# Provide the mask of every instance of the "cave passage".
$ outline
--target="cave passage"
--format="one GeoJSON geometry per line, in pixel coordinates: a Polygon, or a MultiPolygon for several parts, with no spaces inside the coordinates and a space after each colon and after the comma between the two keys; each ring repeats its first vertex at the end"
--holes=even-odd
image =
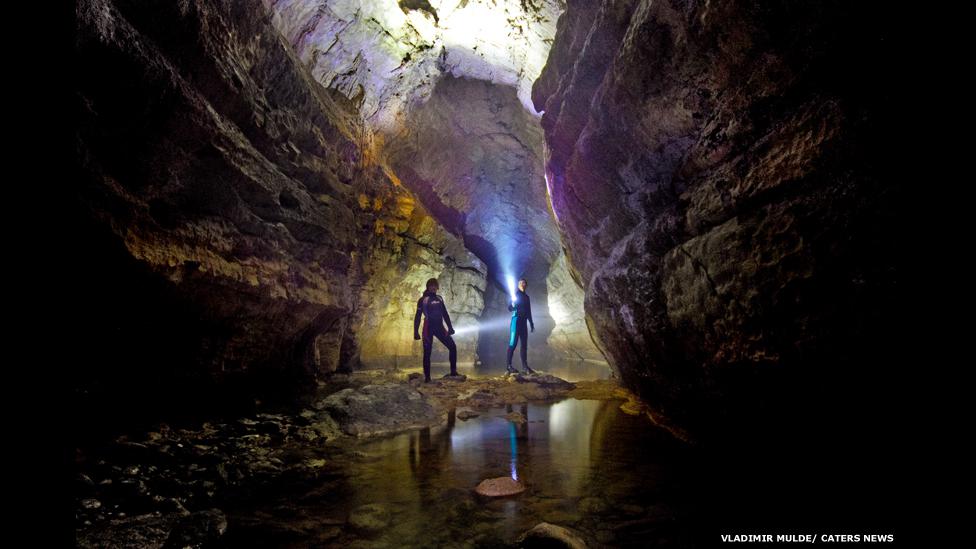
{"type": "Polygon", "coordinates": [[[298,0],[150,2],[79,0],[75,6],[72,66],[73,143],[58,259],[64,262],[62,344],[72,355],[63,375],[69,388],[74,544],[79,547],[712,547],[726,535],[879,535],[888,546],[910,540],[907,388],[910,376],[898,365],[909,338],[902,297],[903,183],[889,176],[892,105],[887,76],[891,30],[869,2],[688,2],[676,0],[298,0]],[[413,337],[418,301],[433,277],[453,323],[459,375],[450,375],[447,348],[434,340],[430,381],[422,379],[423,343],[413,337]],[[505,372],[516,285],[523,278],[533,306],[527,372],[505,372]]]}

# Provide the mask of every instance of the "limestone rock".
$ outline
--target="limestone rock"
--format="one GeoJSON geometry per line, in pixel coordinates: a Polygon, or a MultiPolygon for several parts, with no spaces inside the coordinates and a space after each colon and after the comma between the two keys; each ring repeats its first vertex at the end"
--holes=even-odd
{"type": "MultiPolygon", "coordinates": [[[[135,404],[153,405],[145,394],[170,394],[158,379],[180,391],[227,382],[249,394],[272,390],[275,385],[359,367],[363,358],[394,366],[398,357],[420,358],[420,344],[412,342],[412,316],[425,278],[442,277],[461,326],[481,313],[486,270],[455,236],[447,234],[381,164],[372,133],[345,96],[322,87],[275,29],[266,9],[259,4],[195,1],[184,6],[88,0],[77,5],[73,65],[79,68],[73,95],[76,100],[77,182],[65,199],[71,203],[67,249],[82,249],[91,267],[70,283],[86,314],[77,339],[106,354],[98,369],[85,370],[79,379],[103,393],[83,392],[94,403],[112,388],[135,404]]],[[[477,334],[462,345],[464,359],[474,361],[477,334]]]]}
{"type": "MultiPolygon", "coordinates": [[[[547,144],[546,175],[571,274],[584,287],[587,322],[596,341],[623,382],[657,409],[687,425],[710,430],[712,422],[752,413],[795,376],[806,376],[800,386],[856,383],[868,392],[885,362],[874,353],[898,347],[886,342],[898,331],[895,263],[899,184],[880,177],[876,167],[887,162],[883,124],[885,83],[865,66],[880,70],[885,31],[872,8],[854,3],[754,9],[736,3],[628,2],[570,2],[560,21],[546,67],[534,85],[533,100],[540,111],[547,144]]],[[[802,411],[816,401],[801,404],[794,393],[777,405],[802,411]]]]}
{"type": "Polygon", "coordinates": [[[585,319],[584,308],[584,293],[579,283],[573,278],[564,252],[560,251],[556,259],[552,264],[546,282],[547,289],[548,311],[554,322],[555,326],[546,341],[547,345],[563,359],[578,359],[604,362],[604,356],[594,342],[585,319]]]}
{"type": "Polygon", "coordinates": [[[512,0],[472,0],[442,4],[437,8],[411,8],[401,1],[402,10],[390,3],[373,0],[330,0],[323,2],[300,0],[264,1],[272,12],[275,25],[323,85],[337,90],[357,103],[364,117],[379,129],[388,129],[403,123],[404,112],[414,105],[425,101],[438,81],[446,75],[484,80],[517,88],[521,103],[531,110],[531,85],[542,69],[562,3],[554,0],[523,2],[512,0]]]}
{"type": "MultiPolygon", "coordinates": [[[[377,252],[364,266],[367,281],[359,293],[364,308],[355,317],[352,330],[359,344],[359,362],[368,367],[388,369],[419,364],[422,360],[422,342],[412,338],[417,303],[429,278],[437,278],[454,327],[459,332],[453,336],[458,348],[458,362],[471,364],[476,360],[479,334],[475,327],[484,307],[483,296],[487,282],[487,268],[481,260],[465,248],[462,242],[439,226],[425,208],[402,189],[392,216],[376,226],[377,252]]],[[[447,350],[436,340],[433,346],[432,361],[443,362],[448,360],[447,350]]]]}
{"type": "Polygon", "coordinates": [[[327,397],[318,405],[335,419],[344,433],[355,436],[367,436],[381,434],[438,423],[441,419],[440,413],[428,403],[422,394],[408,385],[394,384],[370,385],[357,389],[345,389],[327,397]]]}
{"type": "MultiPolygon", "coordinates": [[[[505,276],[525,276],[528,281],[536,328],[529,346],[530,359],[542,361],[547,355],[544,342],[554,326],[549,314],[546,278],[560,248],[559,237],[548,204],[542,162],[543,135],[536,119],[524,111],[513,90],[476,80],[446,77],[437,84],[430,99],[408,112],[406,127],[385,137],[383,149],[391,167],[405,187],[411,190],[440,224],[461,237],[466,248],[478,257],[493,276],[484,289],[478,317],[483,323],[504,325],[510,316],[505,276]]],[[[478,355],[481,360],[502,361],[507,347],[507,330],[493,329],[480,333],[478,355]]]]}

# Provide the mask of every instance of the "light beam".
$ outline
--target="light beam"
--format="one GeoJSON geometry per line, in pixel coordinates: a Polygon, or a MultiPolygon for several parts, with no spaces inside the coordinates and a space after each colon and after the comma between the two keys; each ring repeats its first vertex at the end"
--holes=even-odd
{"type": "Polygon", "coordinates": [[[508,275],[507,278],[508,287],[512,303],[514,303],[516,294],[515,288],[516,284],[515,281],[515,277],[511,275],[508,275]]]}

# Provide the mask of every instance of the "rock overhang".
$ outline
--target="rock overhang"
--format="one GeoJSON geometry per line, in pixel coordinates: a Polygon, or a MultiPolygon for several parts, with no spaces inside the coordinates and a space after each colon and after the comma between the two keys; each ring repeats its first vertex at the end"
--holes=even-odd
{"type": "Polygon", "coordinates": [[[564,2],[556,0],[444,0],[418,1],[370,0],[265,0],[275,26],[322,85],[338,90],[357,103],[363,116],[374,130],[388,133],[403,124],[406,112],[429,98],[437,82],[445,75],[481,80],[516,88],[520,101],[528,112],[538,116],[531,99],[531,87],[545,65],[556,28],[556,20],[565,8],[564,2]]]}

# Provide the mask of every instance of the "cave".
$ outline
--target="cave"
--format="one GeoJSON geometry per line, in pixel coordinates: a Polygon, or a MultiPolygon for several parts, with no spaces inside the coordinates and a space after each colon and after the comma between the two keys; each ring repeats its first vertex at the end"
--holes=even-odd
{"type": "Polygon", "coordinates": [[[66,297],[59,341],[70,353],[63,376],[68,388],[71,521],[65,529],[79,547],[708,547],[736,543],[773,547],[799,541],[904,544],[910,539],[904,472],[908,466],[904,303],[905,276],[900,266],[905,184],[887,169],[895,108],[888,76],[892,31],[868,2],[622,0],[190,0],[182,2],[79,0],[74,5],[70,90],[72,144],[63,179],[58,286],[66,297]]]}

